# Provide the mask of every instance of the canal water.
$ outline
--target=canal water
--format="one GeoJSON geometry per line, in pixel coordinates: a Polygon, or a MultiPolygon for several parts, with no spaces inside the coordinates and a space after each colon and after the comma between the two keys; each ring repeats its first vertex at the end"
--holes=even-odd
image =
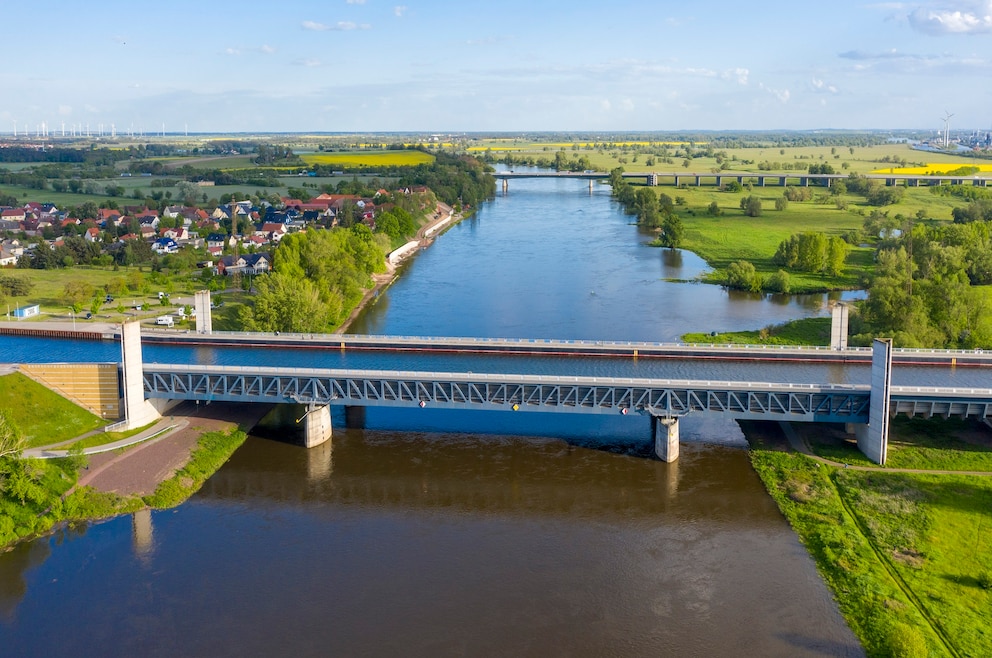
{"type": "MultiPolygon", "coordinates": [[[[310,450],[253,436],[190,501],[176,509],[113,519],[19,545],[0,557],[0,644],[4,655],[84,656],[459,655],[645,656],[671,655],[856,656],[862,653],[807,555],[750,468],[739,429],[717,417],[684,420],[682,456],[674,465],[652,460],[647,419],[369,410],[367,430],[346,430],[338,416],[332,443],[310,450]]],[[[401,276],[353,326],[355,333],[372,333],[668,341],[685,331],[754,327],[822,312],[822,299],[782,300],[742,298],[708,285],[667,283],[664,279],[689,279],[702,267],[693,256],[653,249],[609,199],[607,188],[566,181],[512,181],[509,194],[485,205],[408,264],[401,276]]]]}

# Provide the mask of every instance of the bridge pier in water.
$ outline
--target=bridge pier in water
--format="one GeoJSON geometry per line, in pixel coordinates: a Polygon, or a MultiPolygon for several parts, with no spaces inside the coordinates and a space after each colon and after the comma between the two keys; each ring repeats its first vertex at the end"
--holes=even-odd
{"type": "Polygon", "coordinates": [[[322,405],[312,402],[307,405],[307,410],[303,420],[304,426],[304,447],[311,448],[328,442],[332,437],[332,431],[330,411],[330,406],[326,404],[322,405]]]}
{"type": "Polygon", "coordinates": [[[664,417],[652,416],[651,424],[655,447],[655,453],[660,460],[669,463],[676,461],[679,455],[679,417],[664,417]]]}

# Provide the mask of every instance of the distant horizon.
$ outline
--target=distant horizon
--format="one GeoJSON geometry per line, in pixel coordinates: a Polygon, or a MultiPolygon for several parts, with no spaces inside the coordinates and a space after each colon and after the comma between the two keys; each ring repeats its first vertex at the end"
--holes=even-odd
{"type": "MultiPolygon", "coordinates": [[[[276,136],[280,135],[341,137],[369,135],[431,137],[536,136],[571,135],[594,136],[668,135],[716,134],[723,135],[776,135],[799,134],[866,134],[917,135],[921,133],[929,133],[936,135],[939,131],[929,128],[821,128],[799,129],[700,129],[610,130],[489,130],[448,131],[440,130],[377,130],[331,131],[304,130],[296,131],[261,130],[253,131],[172,131],[146,133],[130,135],[118,132],[115,137],[107,133],[84,135],[64,135],[49,128],[49,133],[43,136],[18,132],[16,139],[102,140],[120,140],[171,137],[197,137],[234,135],[245,136],[276,136]]],[[[950,130],[951,137],[992,132],[992,127],[978,128],[963,128],[950,130]]],[[[0,131],[0,136],[15,138],[13,131],[0,131]]]]}

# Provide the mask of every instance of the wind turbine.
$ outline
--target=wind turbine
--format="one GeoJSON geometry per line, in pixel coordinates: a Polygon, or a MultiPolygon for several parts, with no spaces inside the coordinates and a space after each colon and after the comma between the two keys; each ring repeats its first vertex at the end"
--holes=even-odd
{"type": "Polygon", "coordinates": [[[956,115],[950,113],[945,110],[945,116],[943,117],[944,127],[944,148],[949,148],[949,129],[948,127],[949,123],[949,119],[956,115]]]}

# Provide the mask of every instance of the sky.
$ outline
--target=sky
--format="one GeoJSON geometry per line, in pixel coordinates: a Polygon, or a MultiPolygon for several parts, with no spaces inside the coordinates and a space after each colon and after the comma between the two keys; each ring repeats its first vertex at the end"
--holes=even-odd
{"type": "Polygon", "coordinates": [[[105,131],[182,132],[518,132],[865,129],[940,129],[948,113],[951,129],[992,129],[992,0],[917,0],[901,2],[778,0],[737,1],[545,0],[293,0],[244,2],[175,0],[159,2],[37,0],[7,3],[0,10],[5,35],[0,53],[0,133],[35,131],[44,120],[50,132],[103,125],[105,131]]]}

